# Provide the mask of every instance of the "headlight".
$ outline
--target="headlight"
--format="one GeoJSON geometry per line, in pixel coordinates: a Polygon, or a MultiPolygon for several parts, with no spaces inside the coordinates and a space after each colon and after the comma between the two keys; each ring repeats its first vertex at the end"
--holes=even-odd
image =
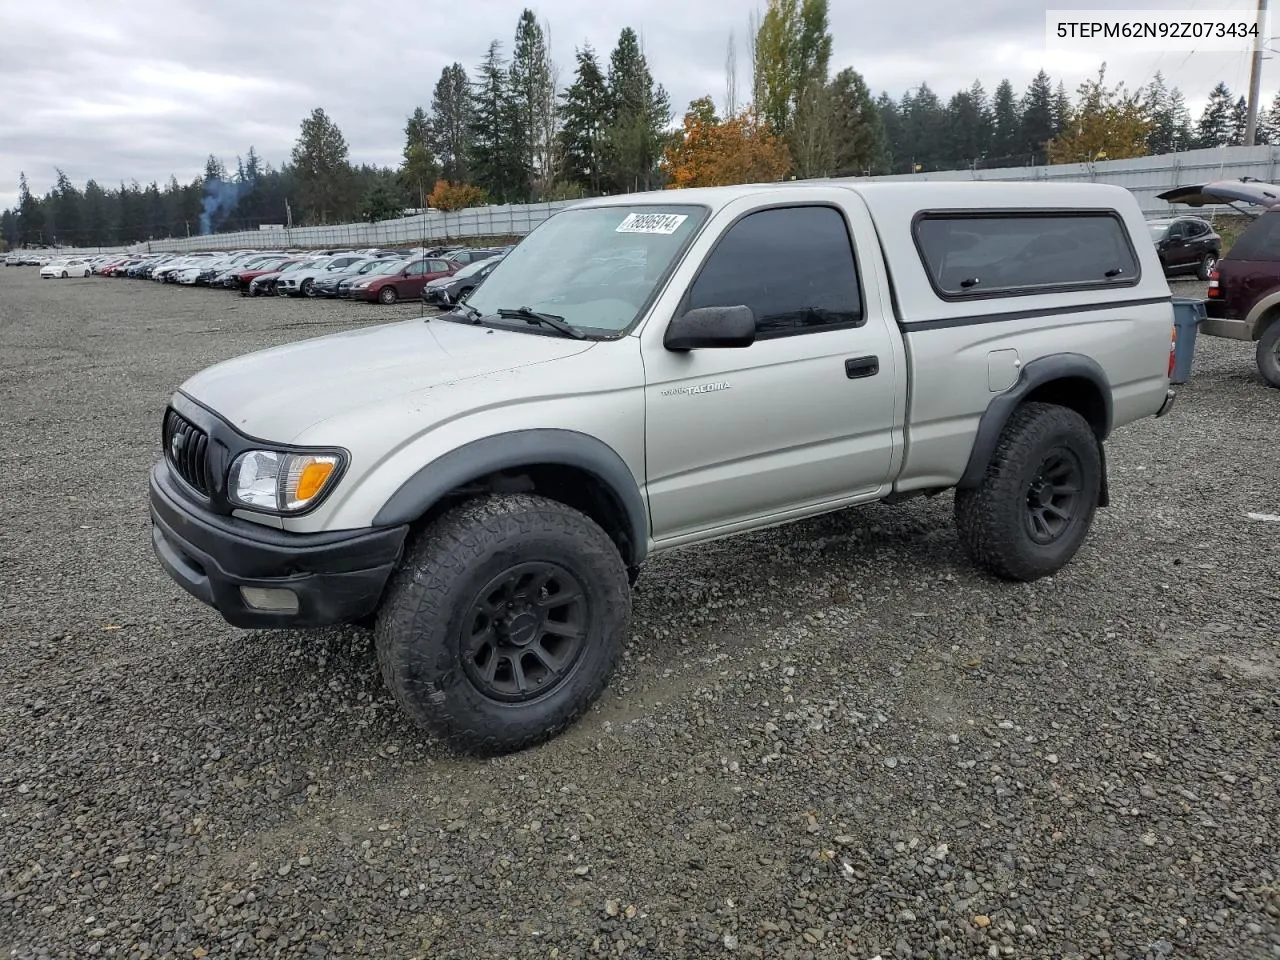
{"type": "Polygon", "coordinates": [[[364,289],[371,285],[372,280],[365,280],[353,284],[352,286],[355,288],[364,289]]]}
{"type": "Polygon", "coordinates": [[[232,500],[244,506],[282,513],[296,512],[318,502],[340,472],[342,459],[336,454],[292,454],[263,450],[251,450],[239,456],[231,466],[229,492],[232,500]]]}

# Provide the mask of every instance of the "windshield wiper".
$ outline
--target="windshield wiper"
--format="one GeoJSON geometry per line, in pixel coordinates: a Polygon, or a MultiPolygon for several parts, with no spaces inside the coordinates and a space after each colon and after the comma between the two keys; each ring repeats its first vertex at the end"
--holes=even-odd
{"type": "Polygon", "coordinates": [[[577,339],[585,339],[586,335],[569,324],[561,317],[551,314],[535,311],[526,306],[516,308],[501,308],[497,310],[497,315],[503,318],[522,319],[531,324],[540,325],[554,329],[567,336],[577,339]]]}
{"type": "Polygon", "coordinates": [[[479,309],[465,302],[460,301],[454,304],[451,310],[441,316],[448,318],[448,314],[461,313],[467,322],[474,324],[480,324],[483,314],[479,309]]]}

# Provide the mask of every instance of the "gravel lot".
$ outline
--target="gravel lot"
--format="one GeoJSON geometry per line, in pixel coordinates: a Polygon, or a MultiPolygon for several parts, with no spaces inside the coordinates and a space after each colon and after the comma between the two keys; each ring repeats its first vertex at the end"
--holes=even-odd
{"type": "Polygon", "coordinates": [[[1201,337],[1194,374],[1170,417],[1121,429],[1109,445],[1113,499],[1076,562],[1055,579],[1014,587],[978,576],[963,559],[951,525],[951,498],[859,510],[653,559],[637,586],[634,633],[621,673],[596,710],[548,746],[488,762],[453,757],[412,730],[383,692],[367,634],[351,629],[303,635],[236,631],[173,585],[151,557],[145,488],[166,397],[182,379],[212,362],[266,346],[418,312],[420,307],[263,300],[128,280],[39,281],[30,267],[0,271],[0,944],[13,957],[861,957],[1280,957],[1280,585],[1276,577],[1280,524],[1246,516],[1280,513],[1280,393],[1261,384],[1249,346],[1201,337]]]}

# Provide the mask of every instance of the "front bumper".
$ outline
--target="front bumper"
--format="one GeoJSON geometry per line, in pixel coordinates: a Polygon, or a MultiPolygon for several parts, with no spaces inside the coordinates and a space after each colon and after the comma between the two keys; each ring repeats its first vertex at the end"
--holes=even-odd
{"type": "Polygon", "coordinates": [[[152,468],[149,485],[153,548],[161,565],[182,589],[218,611],[229,624],[243,628],[310,628],[354,621],[375,611],[388,578],[400,559],[409,526],[303,534],[287,532],[200,509],[180,494],[163,460],[152,468]],[[265,610],[249,605],[241,591],[242,587],[290,590],[297,598],[296,610],[265,610]]]}

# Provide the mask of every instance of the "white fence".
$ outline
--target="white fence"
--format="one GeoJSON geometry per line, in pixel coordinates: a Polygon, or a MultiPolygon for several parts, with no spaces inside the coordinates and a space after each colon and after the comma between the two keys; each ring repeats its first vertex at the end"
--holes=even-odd
{"type": "Polygon", "coordinates": [[[487,206],[446,213],[430,213],[399,219],[376,222],[244,231],[152,241],[144,246],[154,251],[179,251],[247,249],[328,248],[355,249],[482,237],[523,236],[556,211],[570,204],[570,200],[526,205],[487,206]]]}
{"type": "MultiPolygon", "coordinates": [[[[486,206],[449,213],[435,213],[379,222],[260,230],[157,240],[132,246],[130,250],[175,251],[180,252],[213,249],[361,248],[437,242],[482,237],[521,236],[572,201],[521,205],[486,206]]],[[[1280,161],[1280,145],[1207,149],[1130,159],[1089,163],[948,171],[848,179],[857,181],[964,180],[1068,181],[1109,183],[1130,189],[1147,215],[1173,213],[1175,209],[1155,195],[1177,185],[1246,177],[1274,183],[1280,161]]],[[[1204,208],[1208,215],[1229,208],[1204,208]]]]}

